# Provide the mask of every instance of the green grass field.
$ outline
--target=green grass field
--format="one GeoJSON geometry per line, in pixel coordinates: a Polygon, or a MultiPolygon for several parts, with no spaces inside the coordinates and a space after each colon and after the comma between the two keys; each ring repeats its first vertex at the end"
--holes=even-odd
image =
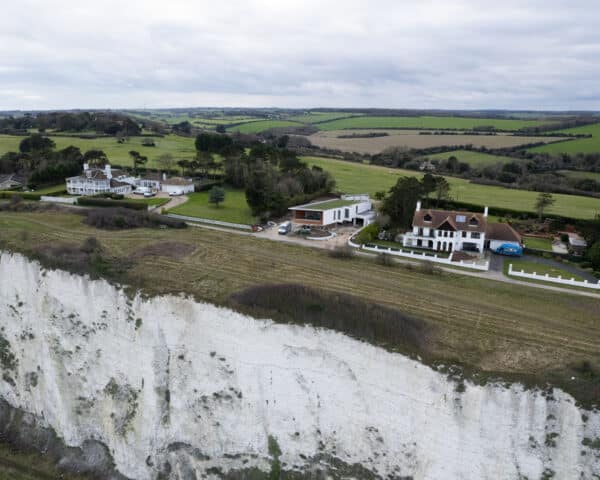
{"type": "Polygon", "coordinates": [[[273,128],[292,127],[298,127],[303,125],[302,123],[285,120],[261,120],[246,123],[242,125],[235,126],[228,129],[229,132],[238,132],[248,134],[254,134],[262,132],[273,128]]]}
{"type": "Polygon", "coordinates": [[[600,182],[600,172],[572,171],[574,170],[560,170],[556,172],[569,178],[584,179],[591,179],[600,182]]]}
{"type": "Polygon", "coordinates": [[[455,129],[459,130],[472,129],[479,126],[493,126],[497,129],[502,130],[517,130],[526,127],[540,125],[548,122],[533,120],[492,119],[451,117],[421,116],[419,117],[387,117],[362,116],[358,117],[348,118],[317,124],[316,126],[322,130],[363,129],[375,128],[384,129],[403,128],[426,129],[455,129]]]}
{"type": "Polygon", "coordinates": [[[504,263],[513,265],[513,269],[518,271],[522,270],[526,273],[536,273],[540,275],[548,274],[550,276],[556,277],[560,276],[563,278],[569,279],[573,278],[578,281],[583,281],[583,277],[572,273],[564,269],[530,261],[518,259],[510,259],[504,263]]]}
{"type": "Polygon", "coordinates": [[[169,211],[170,213],[235,223],[250,225],[256,222],[247,203],[244,191],[225,188],[226,193],[224,202],[217,207],[208,202],[209,196],[209,191],[189,194],[189,200],[185,203],[169,211]]]}
{"type": "Polygon", "coordinates": [[[557,154],[564,153],[572,154],[577,153],[596,153],[600,152],[600,123],[590,125],[562,130],[554,133],[585,134],[592,134],[591,138],[574,139],[545,145],[529,149],[529,151],[534,152],[557,154]]]}
{"type": "Polygon", "coordinates": [[[482,168],[486,166],[493,165],[500,163],[507,163],[515,160],[515,159],[508,157],[467,150],[454,150],[454,151],[439,153],[437,154],[427,155],[427,158],[431,160],[446,160],[452,156],[456,157],[461,162],[468,163],[473,168],[482,168]]]}
{"type": "MultiPolygon", "coordinates": [[[[80,148],[82,152],[93,149],[99,149],[104,151],[112,164],[124,166],[134,165],[128,152],[134,149],[149,158],[146,168],[157,168],[156,158],[165,153],[171,153],[176,160],[186,159],[190,160],[194,158],[196,153],[194,142],[194,138],[183,137],[175,135],[168,135],[164,137],[153,137],[156,147],[147,147],[142,145],[142,140],[147,137],[133,137],[120,145],[115,137],[104,137],[93,139],[84,139],[66,136],[50,136],[55,141],[57,149],[62,149],[72,145],[80,148]]],[[[18,151],[19,143],[24,137],[6,135],[0,135],[0,156],[9,151],[18,151]]]]}
{"type": "Polygon", "coordinates": [[[287,120],[298,122],[311,124],[330,121],[338,119],[351,117],[360,116],[360,114],[354,114],[342,112],[308,112],[307,114],[288,117],[287,120]]]}
{"type": "MultiPolygon", "coordinates": [[[[317,165],[330,172],[337,181],[337,189],[342,192],[349,193],[368,193],[372,195],[378,191],[386,191],[395,184],[400,176],[411,176],[421,178],[424,173],[415,171],[396,169],[318,157],[302,157],[309,165],[317,165]]],[[[537,196],[536,192],[470,183],[468,180],[452,177],[446,177],[451,186],[450,196],[457,201],[477,204],[482,206],[499,207],[534,212],[534,204],[537,196]]],[[[590,219],[600,213],[600,200],[596,198],[561,194],[552,194],[556,201],[554,205],[546,210],[546,214],[555,214],[573,218],[590,219]]]]}
{"type": "Polygon", "coordinates": [[[525,247],[533,249],[548,251],[552,252],[552,241],[546,238],[534,237],[525,236],[523,239],[525,247]]]}

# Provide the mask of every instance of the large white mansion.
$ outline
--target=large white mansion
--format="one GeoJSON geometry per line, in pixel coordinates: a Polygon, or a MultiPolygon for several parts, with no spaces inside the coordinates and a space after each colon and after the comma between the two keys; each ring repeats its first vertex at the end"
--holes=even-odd
{"type": "Polygon", "coordinates": [[[67,178],[66,182],[67,192],[72,195],[93,195],[103,193],[130,194],[134,188],[141,187],[154,191],[190,193],[194,191],[194,184],[192,180],[179,177],[175,177],[167,178],[165,174],[155,173],[148,173],[142,177],[135,177],[122,170],[112,169],[111,165],[107,164],[102,168],[92,168],[87,164],[83,164],[83,175],[67,178]]]}
{"type": "Polygon", "coordinates": [[[447,252],[463,251],[482,254],[486,247],[494,249],[501,244],[521,245],[521,236],[507,223],[488,223],[488,207],[481,213],[428,209],[422,209],[420,200],[417,204],[412,224],[412,230],[404,234],[403,241],[403,246],[421,248],[447,252]]]}

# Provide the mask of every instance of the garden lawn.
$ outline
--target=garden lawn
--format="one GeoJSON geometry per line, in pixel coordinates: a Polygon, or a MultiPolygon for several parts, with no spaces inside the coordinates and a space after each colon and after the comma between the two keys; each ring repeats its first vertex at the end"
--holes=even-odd
{"type": "Polygon", "coordinates": [[[507,163],[518,160],[509,157],[489,154],[476,151],[464,150],[456,150],[452,151],[429,155],[425,157],[431,160],[446,160],[454,155],[460,162],[468,163],[471,168],[480,168],[501,163],[507,163]]]}
{"type": "MultiPolygon", "coordinates": [[[[86,139],[70,136],[64,136],[49,136],[55,141],[57,150],[63,149],[71,145],[80,148],[82,152],[93,149],[99,149],[105,152],[111,164],[122,166],[134,166],[128,151],[135,150],[149,159],[144,167],[151,168],[159,168],[156,159],[161,155],[167,153],[172,154],[175,160],[185,159],[190,160],[195,158],[196,152],[193,138],[174,135],[168,135],[164,137],[151,137],[157,146],[151,147],[143,146],[142,142],[146,137],[131,137],[122,144],[118,143],[116,137],[103,137],[86,139]]],[[[20,136],[0,135],[0,156],[9,151],[18,151],[19,143],[24,137],[20,136]]]]}
{"type": "Polygon", "coordinates": [[[169,211],[171,213],[208,219],[241,224],[250,225],[254,224],[255,220],[248,205],[246,200],[245,191],[225,188],[225,200],[218,207],[208,202],[209,196],[209,191],[193,193],[188,195],[189,200],[185,203],[169,211]]]}
{"type": "Polygon", "coordinates": [[[386,129],[401,128],[424,129],[445,129],[468,130],[483,126],[492,126],[499,130],[505,130],[509,131],[518,130],[525,127],[529,127],[544,124],[549,122],[534,120],[492,119],[478,118],[422,116],[409,117],[383,116],[361,116],[320,123],[316,125],[320,130],[330,130],[375,128],[386,129]]]}
{"type": "Polygon", "coordinates": [[[526,248],[541,250],[548,251],[552,252],[552,242],[550,239],[537,237],[532,237],[524,236],[523,239],[526,248]]]}
{"type": "MultiPolygon", "coordinates": [[[[318,157],[300,157],[310,165],[316,165],[330,172],[336,180],[337,184],[336,189],[345,193],[368,193],[373,195],[378,191],[388,191],[397,181],[400,176],[411,176],[421,179],[424,173],[416,171],[397,169],[334,159],[318,157]]],[[[497,207],[532,212],[536,211],[534,205],[538,194],[537,192],[471,183],[467,180],[453,177],[445,177],[451,186],[450,197],[456,201],[473,203],[482,206],[497,207]]],[[[544,211],[546,215],[554,214],[572,218],[591,219],[600,213],[600,199],[575,195],[553,194],[556,203],[544,211]]]]}
{"type": "Polygon", "coordinates": [[[513,269],[518,271],[522,270],[526,273],[536,273],[540,275],[544,275],[547,274],[554,277],[560,276],[564,279],[569,279],[573,278],[578,281],[583,281],[583,278],[566,270],[540,263],[516,259],[510,259],[505,261],[506,272],[508,269],[508,265],[513,264],[513,269]]]}

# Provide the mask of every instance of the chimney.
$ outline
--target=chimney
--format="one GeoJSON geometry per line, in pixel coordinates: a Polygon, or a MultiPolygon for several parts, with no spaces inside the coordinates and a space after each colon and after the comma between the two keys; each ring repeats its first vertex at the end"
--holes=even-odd
{"type": "Polygon", "coordinates": [[[108,179],[112,179],[111,165],[110,164],[106,164],[105,167],[105,174],[108,179]]]}
{"type": "Polygon", "coordinates": [[[488,217],[488,208],[487,205],[484,209],[484,213],[483,215],[484,217],[488,217]]]}
{"type": "Polygon", "coordinates": [[[167,176],[166,173],[163,172],[162,176],[162,180],[165,181],[167,180],[167,176]]]}
{"type": "Polygon", "coordinates": [[[83,166],[83,170],[85,173],[88,169],[89,171],[89,165],[88,163],[84,163],[83,166]]]}
{"type": "Polygon", "coordinates": [[[421,201],[417,201],[416,208],[416,212],[419,212],[421,209],[421,201]]]}

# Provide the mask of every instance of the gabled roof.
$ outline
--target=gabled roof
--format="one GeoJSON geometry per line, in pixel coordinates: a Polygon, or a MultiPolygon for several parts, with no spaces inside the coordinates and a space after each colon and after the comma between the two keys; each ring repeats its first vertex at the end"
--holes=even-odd
{"type": "Polygon", "coordinates": [[[413,218],[413,226],[422,227],[426,227],[438,229],[447,222],[454,230],[463,230],[477,232],[486,232],[487,218],[481,213],[477,213],[461,211],[436,210],[432,209],[423,209],[416,212],[413,218]],[[426,221],[425,218],[427,216],[431,217],[431,221],[426,221]]]}
{"type": "Polygon", "coordinates": [[[10,181],[16,183],[23,185],[26,183],[26,178],[20,175],[14,173],[10,174],[0,175],[0,184],[3,183],[10,181]]]}
{"type": "Polygon", "coordinates": [[[486,238],[489,240],[508,241],[521,243],[521,236],[510,224],[506,223],[491,223],[487,225],[486,232],[486,238]]]}

